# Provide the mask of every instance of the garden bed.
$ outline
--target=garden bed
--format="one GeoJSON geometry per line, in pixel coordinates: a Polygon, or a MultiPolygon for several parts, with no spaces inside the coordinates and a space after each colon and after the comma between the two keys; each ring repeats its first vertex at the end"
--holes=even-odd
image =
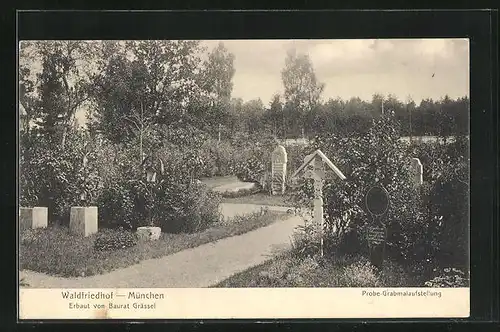
{"type": "Polygon", "coordinates": [[[115,230],[105,230],[91,236],[84,238],[72,235],[67,228],[63,227],[52,226],[46,229],[30,230],[21,234],[20,255],[20,270],[25,269],[56,276],[71,277],[80,277],[101,274],[138,263],[143,260],[161,257],[228,237],[239,235],[268,225],[279,220],[290,217],[285,213],[271,211],[236,218],[227,222],[222,222],[201,232],[173,234],[163,233],[158,241],[137,241],[135,245],[130,245],[130,239],[133,233],[115,230]],[[119,238],[126,233],[127,240],[122,242],[126,248],[113,250],[95,250],[94,243],[105,233],[107,238],[114,237],[119,238]]]}
{"type": "Polygon", "coordinates": [[[312,258],[298,259],[287,253],[276,257],[262,264],[232,276],[213,287],[220,288],[272,287],[419,287],[423,286],[417,281],[400,266],[390,261],[386,262],[381,272],[376,272],[369,264],[366,258],[358,256],[345,257],[335,261],[325,261],[321,263],[312,258]]]}

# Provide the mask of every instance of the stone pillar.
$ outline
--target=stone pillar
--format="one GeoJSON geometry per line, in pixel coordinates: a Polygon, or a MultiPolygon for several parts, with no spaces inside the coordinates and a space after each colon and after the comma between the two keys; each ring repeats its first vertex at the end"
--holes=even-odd
{"type": "Polygon", "coordinates": [[[418,158],[412,158],[411,162],[411,166],[412,178],[414,185],[417,187],[423,184],[423,166],[418,158]]]}
{"type": "Polygon", "coordinates": [[[96,206],[89,207],[72,207],[70,214],[70,229],[71,233],[85,237],[95,233],[98,231],[98,211],[96,206]]]}
{"type": "Polygon", "coordinates": [[[271,182],[271,191],[272,195],[283,195],[285,190],[286,177],[287,155],[285,148],[279,144],[272,153],[272,159],[271,182]]]}
{"type": "Polygon", "coordinates": [[[19,223],[19,227],[20,231],[27,230],[25,229],[46,228],[48,225],[48,207],[39,207],[27,208],[21,207],[20,210],[19,223]]]}

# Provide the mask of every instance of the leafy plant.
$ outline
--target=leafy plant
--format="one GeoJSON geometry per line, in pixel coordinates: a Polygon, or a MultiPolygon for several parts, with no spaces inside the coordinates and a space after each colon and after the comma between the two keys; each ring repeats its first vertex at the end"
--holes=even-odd
{"type": "Polygon", "coordinates": [[[297,226],[296,230],[293,235],[292,244],[292,248],[291,252],[293,256],[300,259],[308,257],[313,257],[320,253],[321,243],[321,228],[317,225],[310,221],[306,221],[304,225],[297,226]]]}
{"type": "Polygon", "coordinates": [[[438,271],[436,268],[433,272],[438,275],[423,284],[427,287],[435,287],[439,288],[446,287],[469,287],[470,279],[468,275],[460,269],[454,268],[445,268],[438,271]]]}
{"type": "MultiPolygon", "coordinates": [[[[398,122],[388,113],[374,121],[366,136],[362,137],[355,136],[347,138],[330,135],[316,137],[313,143],[312,149],[320,148],[347,177],[347,181],[340,181],[334,176],[326,179],[323,189],[324,201],[325,239],[325,247],[332,254],[336,251],[361,251],[367,244],[362,235],[372,220],[365,206],[365,196],[368,189],[375,184],[384,186],[389,194],[389,208],[383,220],[388,228],[387,251],[391,256],[425,274],[436,265],[461,261],[463,267],[468,256],[467,249],[467,199],[468,195],[466,163],[458,164],[462,159],[463,146],[457,147],[451,159],[442,158],[438,164],[440,168],[436,175],[430,175],[430,181],[419,188],[413,185],[411,174],[410,161],[416,151],[399,140],[398,122]]],[[[303,205],[313,199],[311,180],[300,180],[293,189],[295,201],[303,205]]],[[[450,147],[436,143],[437,146],[430,146],[437,151],[443,149],[443,154],[450,153],[450,147]]],[[[314,241],[309,239],[313,247],[314,241]]]]}
{"type": "Polygon", "coordinates": [[[20,190],[20,200],[22,206],[47,206],[49,211],[49,221],[69,222],[69,213],[71,206],[84,206],[94,204],[99,196],[102,184],[95,161],[97,157],[94,146],[95,142],[83,132],[74,131],[67,134],[64,148],[58,145],[54,146],[34,132],[21,141],[20,190]]]}
{"type": "Polygon", "coordinates": [[[129,231],[123,230],[117,230],[109,231],[105,230],[98,233],[95,239],[94,244],[94,251],[110,251],[132,247],[137,244],[137,237],[135,233],[129,231]]]}

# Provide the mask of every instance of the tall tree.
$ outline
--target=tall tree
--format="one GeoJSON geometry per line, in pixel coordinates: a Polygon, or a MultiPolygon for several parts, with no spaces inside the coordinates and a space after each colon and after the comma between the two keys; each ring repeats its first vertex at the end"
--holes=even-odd
{"type": "Polygon", "coordinates": [[[252,100],[245,102],[242,106],[242,113],[247,132],[251,134],[258,132],[262,130],[262,120],[264,115],[265,109],[264,105],[261,99],[260,98],[252,100]]]}
{"type": "Polygon", "coordinates": [[[213,95],[216,100],[224,101],[228,102],[230,100],[233,87],[233,83],[232,80],[235,74],[234,63],[234,55],[228,51],[221,41],[209,54],[208,58],[204,63],[202,75],[203,79],[203,84],[204,90],[213,95]]]}
{"type": "Polygon", "coordinates": [[[34,42],[28,41],[24,41],[20,43],[19,58],[19,100],[20,108],[24,110],[23,114],[24,120],[21,127],[25,133],[28,133],[30,129],[30,124],[39,114],[40,99],[37,93],[37,76],[32,69],[37,60],[36,50],[34,42]]]}
{"type": "Polygon", "coordinates": [[[283,137],[284,135],[283,131],[284,127],[284,123],[283,104],[280,95],[276,93],[273,96],[270,103],[269,108],[266,113],[266,121],[271,133],[276,137],[283,137]]]}
{"type": "Polygon", "coordinates": [[[152,41],[131,41],[124,43],[102,43],[101,57],[109,57],[99,62],[103,72],[94,79],[95,84],[94,93],[96,126],[109,138],[116,142],[136,138],[139,117],[149,126],[155,124],[160,124],[168,125],[182,121],[186,122],[191,116],[190,112],[196,113],[196,105],[203,94],[200,75],[200,44],[196,41],[169,41],[156,40],[152,41]]]}
{"type": "Polygon", "coordinates": [[[243,100],[240,98],[232,98],[229,104],[229,108],[228,125],[231,135],[233,135],[237,132],[241,132],[245,131],[245,127],[243,109],[243,100]]]}
{"type": "Polygon", "coordinates": [[[67,134],[74,126],[76,113],[89,98],[90,80],[94,68],[88,65],[92,62],[95,46],[95,42],[77,41],[44,41],[35,43],[35,51],[41,62],[42,71],[38,75],[37,90],[39,98],[39,116],[37,123],[43,133],[54,143],[58,142],[64,148],[67,134]]]}
{"type": "Polygon", "coordinates": [[[234,55],[228,51],[221,41],[209,54],[207,59],[204,61],[203,68],[201,72],[201,77],[202,87],[209,97],[206,103],[208,106],[202,116],[214,131],[220,131],[222,126],[227,127],[231,126],[229,117],[230,113],[230,103],[233,86],[232,80],[235,74],[234,63],[234,55]]]}
{"type": "Polygon", "coordinates": [[[288,123],[292,128],[289,128],[294,132],[300,131],[300,122],[304,122],[306,114],[311,112],[320,101],[321,95],[324,89],[324,84],[319,82],[316,77],[311,60],[307,54],[297,54],[293,48],[287,54],[285,61],[285,66],[282,72],[282,79],[284,87],[284,96],[287,111],[288,123]]]}

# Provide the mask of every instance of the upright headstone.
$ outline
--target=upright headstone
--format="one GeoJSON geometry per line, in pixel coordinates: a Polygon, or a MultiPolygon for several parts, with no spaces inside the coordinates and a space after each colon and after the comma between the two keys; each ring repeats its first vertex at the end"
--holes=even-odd
{"type": "Polygon", "coordinates": [[[19,223],[20,227],[19,227],[21,231],[28,229],[42,228],[46,228],[48,224],[48,207],[39,207],[27,208],[21,207],[20,210],[19,223]]]}
{"type": "Polygon", "coordinates": [[[411,166],[412,178],[414,185],[418,187],[419,186],[423,184],[423,166],[418,158],[412,158],[411,162],[411,166]]]}
{"type": "Polygon", "coordinates": [[[365,202],[367,210],[372,217],[371,223],[367,229],[367,238],[370,251],[370,260],[373,266],[379,269],[381,268],[384,260],[385,243],[387,238],[387,228],[385,224],[384,217],[387,212],[390,203],[389,199],[389,195],[385,188],[379,185],[375,185],[369,189],[365,197],[365,202]]]}
{"type": "Polygon", "coordinates": [[[98,231],[98,211],[96,206],[92,206],[90,207],[72,207],[70,213],[70,230],[73,234],[83,236],[85,237],[95,233],[98,231]]]}
{"type": "Polygon", "coordinates": [[[285,149],[281,144],[274,149],[272,153],[272,159],[271,182],[271,191],[272,195],[283,195],[285,190],[286,173],[287,159],[287,154],[285,149]]]}

